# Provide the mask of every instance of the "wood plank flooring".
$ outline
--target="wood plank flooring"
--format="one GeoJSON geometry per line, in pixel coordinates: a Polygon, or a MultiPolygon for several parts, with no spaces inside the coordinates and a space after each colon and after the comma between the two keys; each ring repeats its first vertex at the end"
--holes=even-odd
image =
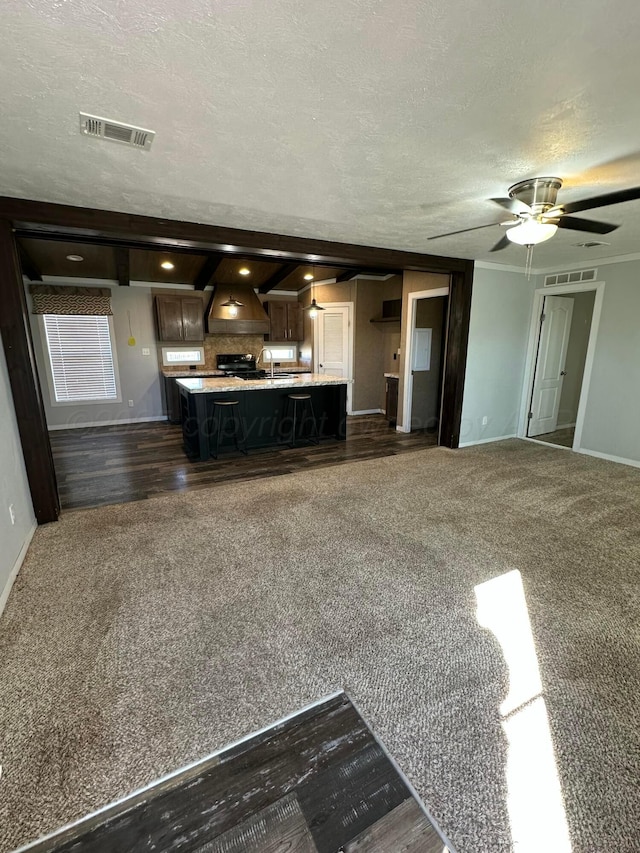
{"type": "Polygon", "coordinates": [[[575,426],[567,427],[548,433],[534,436],[536,440],[542,441],[561,446],[572,448],[573,446],[575,431],[575,426]]]}
{"type": "Polygon", "coordinates": [[[451,849],[345,693],[337,694],[125,799],[34,846],[31,853],[132,853],[181,851],[185,853],[363,853],[442,853],[451,849]]]}
{"type": "Polygon", "coordinates": [[[181,427],[163,422],[54,431],[50,433],[62,510],[141,500],[174,491],[198,489],[221,483],[280,475],[297,471],[404,453],[435,446],[437,436],[423,432],[404,434],[390,428],[382,415],[348,417],[346,441],[325,440],[318,446],[285,447],[252,452],[247,456],[234,453],[204,462],[189,461],[182,446],[181,427]]]}

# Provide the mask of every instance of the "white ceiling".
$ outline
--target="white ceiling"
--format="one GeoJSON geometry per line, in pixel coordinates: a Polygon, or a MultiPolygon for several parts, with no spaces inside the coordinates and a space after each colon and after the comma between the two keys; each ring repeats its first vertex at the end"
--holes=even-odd
{"type": "MultiPolygon", "coordinates": [[[[0,140],[0,194],[240,227],[523,265],[525,249],[514,246],[493,255],[488,250],[504,231],[497,228],[428,243],[428,235],[505,219],[487,198],[505,195],[509,184],[536,175],[556,175],[566,180],[560,202],[640,184],[640,5],[633,0],[595,1],[421,0],[147,0],[4,0],[0,36],[1,105],[0,140]],[[158,134],[149,153],[79,135],[79,110],[153,129],[158,134]]],[[[619,230],[602,238],[612,245],[589,250],[573,247],[590,236],[566,230],[535,250],[534,266],[540,268],[640,251],[640,201],[594,211],[593,218],[623,224],[619,230]]]]}

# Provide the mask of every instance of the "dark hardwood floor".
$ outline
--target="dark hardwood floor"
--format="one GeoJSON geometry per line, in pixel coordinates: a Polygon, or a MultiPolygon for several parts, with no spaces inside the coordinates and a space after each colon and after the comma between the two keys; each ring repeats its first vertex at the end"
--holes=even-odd
{"type": "Polygon", "coordinates": [[[341,692],[126,799],[35,845],[32,853],[129,853],[182,851],[186,853],[372,853],[454,853],[433,822],[347,696],[341,692]]]}
{"type": "Polygon", "coordinates": [[[274,476],[298,471],[409,452],[436,445],[436,435],[420,432],[404,434],[390,428],[382,415],[349,416],[346,441],[327,440],[316,446],[285,447],[252,452],[246,456],[233,452],[205,462],[190,461],[183,450],[181,427],[164,422],[55,431],[50,433],[61,503],[64,510],[141,500],[174,491],[191,490],[228,482],[274,476]]]}

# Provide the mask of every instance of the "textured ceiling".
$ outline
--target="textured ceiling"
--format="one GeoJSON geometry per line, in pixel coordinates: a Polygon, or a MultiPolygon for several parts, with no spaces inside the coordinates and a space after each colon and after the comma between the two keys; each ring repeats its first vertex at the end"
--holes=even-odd
{"type": "MultiPolygon", "coordinates": [[[[487,251],[503,232],[499,228],[428,242],[428,235],[500,220],[487,198],[505,194],[510,183],[537,175],[557,175],[566,180],[559,201],[640,184],[640,116],[639,3],[620,0],[611,6],[591,0],[511,2],[504,0],[323,0],[317,4],[300,0],[144,0],[4,0],[0,47],[2,121],[0,125],[0,193],[70,204],[523,265],[525,250],[516,246],[492,255],[487,251]],[[158,133],[149,153],[79,135],[79,110],[150,128],[158,133]]],[[[597,218],[624,226],[603,238],[612,245],[586,251],[572,246],[587,237],[566,230],[535,250],[536,268],[640,251],[640,201],[597,210],[597,218]]]]}

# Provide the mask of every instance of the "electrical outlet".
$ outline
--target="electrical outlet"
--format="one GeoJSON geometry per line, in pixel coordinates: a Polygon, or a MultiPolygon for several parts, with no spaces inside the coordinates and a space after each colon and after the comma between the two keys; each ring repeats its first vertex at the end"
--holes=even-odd
{"type": "Polygon", "coordinates": [[[150,356],[150,348],[143,347],[142,350],[142,355],[145,356],[150,356]]]}
{"type": "Polygon", "coordinates": [[[485,415],[482,419],[482,425],[484,426],[488,424],[488,417],[486,416],[485,415]]]}
{"type": "Polygon", "coordinates": [[[128,406],[132,408],[134,406],[134,402],[133,400],[129,400],[128,402],[128,406]]]}
{"type": "Polygon", "coordinates": [[[9,513],[12,525],[15,525],[16,519],[15,508],[13,503],[9,507],[9,513]]]}

